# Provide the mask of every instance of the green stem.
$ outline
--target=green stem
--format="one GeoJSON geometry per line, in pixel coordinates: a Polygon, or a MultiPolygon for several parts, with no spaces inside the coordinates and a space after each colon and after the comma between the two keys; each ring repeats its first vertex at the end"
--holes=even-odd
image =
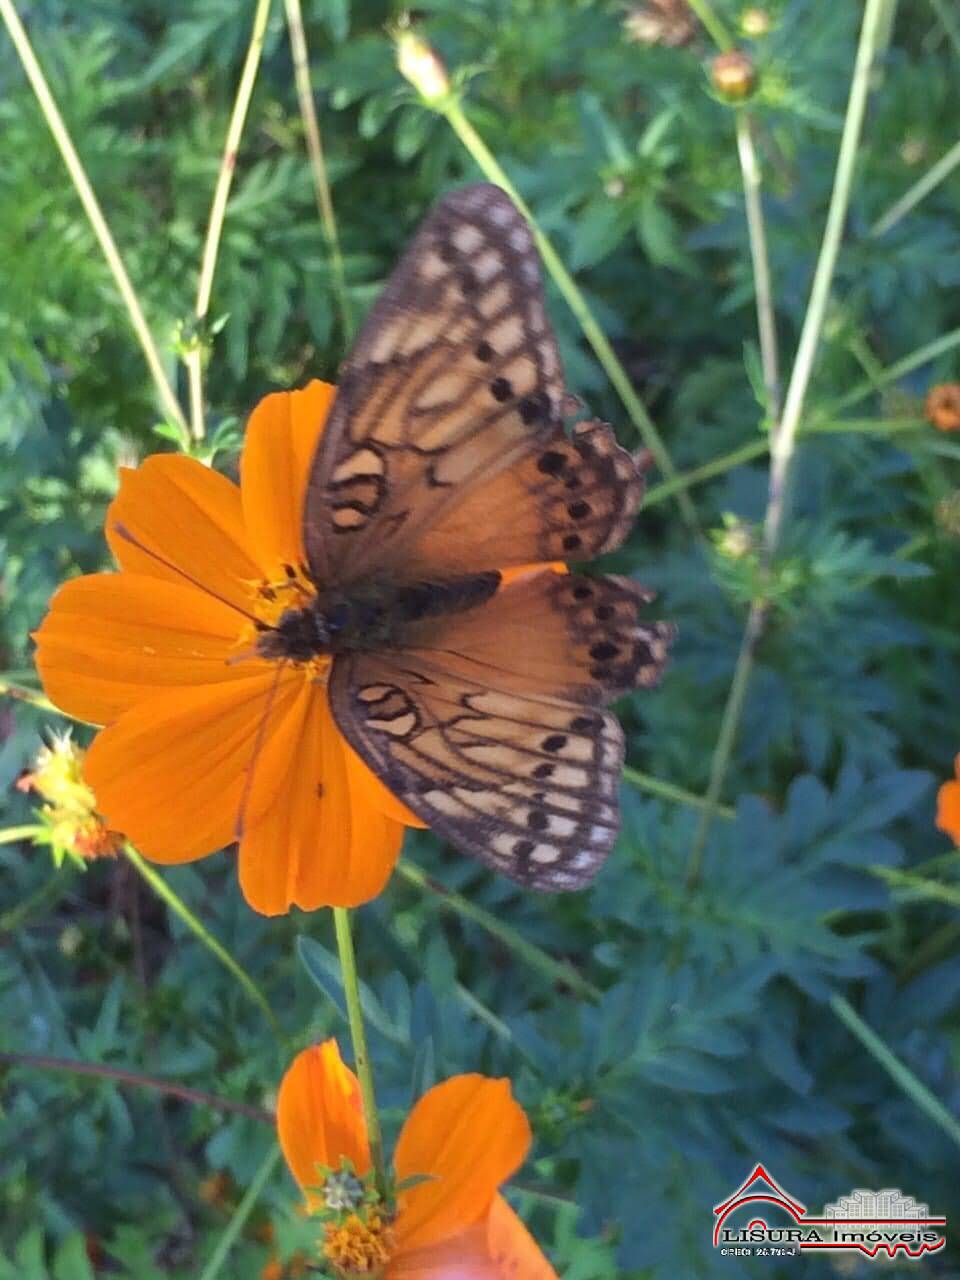
{"type": "Polygon", "coordinates": [[[25,703],[38,709],[70,718],[66,713],[61,711],[48,699],[40,692],[15,684],[6,679],[0,679],[0,696],[6,696],[25,703]]]}
{"type": "Polygon", "coordinates": [[[273,1144],[258,1169],[248,1189],[238,1205],[218,1242],[213,1254],[201,1273],[200,1280],[215,1280],[256,1204],[266,1184],[273,1173],[281,1157],[279,1145],[273,1144]]]}
{"type": "Polygon", "coordinates": [[[868,869],[872,874],[886,883],[893,889],[899,889],[913,893],[927,899],[941,902],[960,909],[960,887],[946,884],[903,870],[881,866],[873,866],[868,869]]]}
{"type": "MultiPolygon", "coordinates": [[[[688,791],[676,785],[640,772],[626,765],[623,770],[623,778],[639,789],[671,801],[694,808],[702,808],[706,802],[703,796],[688,791]]],[[[716,814],[727,820],[735,818],[735,810],[726,806],[718,806],[716,814]]]]}
{"type": "MultiPolygon", "coordinates": [[[[818,349],[852,189],[858,150],[869,92],[871,72],[887,0],[866,0],[826,225],[780,423],[771,438],[771,462],[768,500],[764,525],[764,561],[768,568],[776,553],[783,522],[793,459],[806,396],[818,349]]],[[[688,885],[696,882],[718,802],[733,753],[757,647],[766,620],[767,604],[761,597],[752,602],[711,765],[705,806],[693,841],[687,876],[688,885]]]]}
{"type": "Polygon", "coordinates": [[[780,416],[780,383],[778,345],[771,276],[761,195],[762,178],[754,144],[751,118],[747,110],[738,110],[736,114],[736,134],[744,191],[749,240],[755,287],[758,328],[768,416],[775,425],[780,416]]]}
{"type": "Polygon", "coordinates": [[[0,13],[37,99],[47,125],[56,143],[125,306],[134,332],[138,340],[160,400],[169,419],[180,428],[184,441],[189,439],[187,424],[163,365],[159,352],[122,258],[94,191],[12,0],[0,0],[0,13]]]}
{"type": "Polygon", "coordinates": [[[594,1002],[601,998],[602,992],[567,963],[556,959],[528,940],[518,931],[490,912],[430,876],[404,856],[397,865],[397,873],[409,883],[434,896],[445,908],[478,925],[551,983],[565,986],[580,998],[594,1002]]]}
{"type": "Polygon", "coordinates": [[[671,480],[662,482],[649,490],[645,496],[643,505],[645,509],[657,505],[673,495],[678,491],[704,482],[737,466],[767,454],[769,450],[769,438],[765,436],[753,440],[722,456],[678,476],[671,480]]]}
{"type": "MultiPolygon", "coordinates": [[[[249,106],[260,63],[272,0],[257,0],[247,51],[230,119],[210,212],[199,275],[195,314],[201,331],[209,309],[213,281],[229,195],[235,171],[238,152],[249,106]]],[[[202,380],[202,366],[204,350],[203,334],[199,331],[196,345],[186,358],[189,377],[191,405],[191,431],[194,441],[202,440],[205,432],[202,380]]]]}
{"type": "Polygon", "coordinates": [[[353,334],[352,318],[338,231],[319,123],[310,78],[308,54],[300,0],[285,0],[287,21],[298,101],[306,139],[317,204],[327,241],[341,321],[342,334],[345,347],[350,345],[353,334]]]}
{"type": "Polygon", "coordinates": [[[8,1066],[26,1068],[32,1071],[43,1070],[56,1071],[92,1078],[104,1079],[132,1087],[149,1089],[197,1105],[207,1106],[220,1111],[242,1115],[248,1118],[271,1124],[275,1123],[274,1115],[270,1112],[254,1106],[208,1093],[179,1083],[100,1063],[41,1055],[0,1052],[0,1063],[8,1066]]]}
{"type": "Polygon", "coordinates": [[[351,929],[350,911],[336,906],[333,911],[337,945],[357,1075],[359,1080],[363,1110],[376,1186],[383,1200],[387,1199],[387,1183],[383,1143],[362,1011],[358,973],[351,929]]]}
{"type": "Polygon", "coordinates": [[[860,1017],[845,998],[835,994],[830,1001],[832,1010],[910,1100],[949,1136],[956,1145],[960,1147],[960,1123],[906,1065],[895,1056],[885,1043],[860,1017]]]}
{"type": "MultiPolygon", "coordinates": [[[[553,245],[485,142],[467,118],[458,99],[451,94],[433,104],[445,117],[464,146],[487,178],[507,192],[529,223],[544,264],[579,323],[584,334],[621,399],[644,442],[667,480],[677,477],[677,471],[657,429],[633,387],[626,372],[594,316],[583,294],[566,268],[553,245]]],[[[693,505],[682,490],[678,490],[676,496],[683,515],[691,529],[697,529],[696,514],[693,505]]]]}
{"type": "Polygon", "coordinates": [[[686,877],[687,888],[694,888],[699,881],[706,844],[713,821],[719,810],[720,797],[732,755],[749,684],[755,652],[765,621],[765,611],[758,606],[753,606],[750,612],[739,652],[712,759],[709,779],[703,807],[693,841],[686,877]]]}
{"type": "Polygon", "coordinates": [[[45,832],[45,827],[35,823],[7,828],[0,831],[0,845],[15,843],[25,840],[34,840],[45,832]]]}
{"type": "Polygon", "coordinates": [[[960,165],[960,140],[920,178],[917,182],[878,219],[870,229],[869,235],[875,237],[882,236],[912,210],[960,165]]]}
{"type": "Polygon", "coordinates": [[[718,47],[723,51],[731,49],[734,43],[733,39],[720,19],[713,9],[710,0],[688,0],[688,7],[692,10],[718,47]]]}
{"type": "Polygon", "coordinates": [[[196,937],[237,980],[254,1002],[260,1007],[267,1019],[277,1040],[282,1042],[283,1035],[267,999],[254,980],[226,948],[213,936],[202,922],[170,887],[165,880],[129,843],[123,846],[123,853],[134,868],[153,890],[196,937]]]}
{"type": "Polygon", "coordinates": [[[905,376],[917,368],[929,363],[960,345],[960,327],[918,348],[888,367],[874,378],[858,384],[848,392],[820,409],[821,416],[832,417],[843,410],[863,401],[880,388],[905,376]]]}

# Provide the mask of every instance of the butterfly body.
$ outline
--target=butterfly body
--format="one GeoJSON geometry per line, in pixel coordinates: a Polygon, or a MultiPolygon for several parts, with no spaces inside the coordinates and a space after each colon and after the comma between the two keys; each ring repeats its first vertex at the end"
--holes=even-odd
{"type": "Polygon", "coordinates": [[[304,664],[317,657],[402,648],[411,624],[478,606],[494,595],[502,579],[499,571],[486,571],[445,580],[392,584],[376,581],[358,585],[349,591],[319,589],[309,604],[299,609],[288,609],[274,626],[260,635],[256,651],[264,657],[304,664]]]}
{"type": "Polygon", "coordinates": [[[314,605],[284,618],[259,644],[296,662],[320,652],[333,655],[327,686],[334,719],[352,747],[410,809],[455,846],[531,888],[577,889],[591,879],[611,849],[619,826],[617,796],[624,753],[623,731],[606,704],[619,695],[657,682],[674,629],[641,616],[653,595],[627,577],[580,577],[555,571],[557,561],[587,561],[617,547],[628,535],[642,495],[644,463],[620,447],[608,425],[588,420],[566,429],[563,415],[570,401],[546,314],[533,233],[501,189],[481,184],[450,193],[426,220],[379,298],[342,370],[338,394],[311,468],[302,520],[308,571],[318,590],[314,605]]]}

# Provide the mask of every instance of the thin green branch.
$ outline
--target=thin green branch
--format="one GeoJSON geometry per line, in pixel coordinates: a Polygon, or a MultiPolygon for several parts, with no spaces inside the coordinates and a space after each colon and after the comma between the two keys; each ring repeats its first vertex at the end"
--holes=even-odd
{"type": "Polygon", "coordinates": [[[899,199],[870,227],[869,235],[875,237],[882,236],[911,211],[946,179],[960,163],[960,140],[940,159],[899,199]]]}
{"type": "MultiPolygon", "coordinates": [[[[457,97],[452,93],[430,104],[445,117],[464,146],[487,178],[507,192],[529,223],[545,266],[579,323],[584,334],[621,399],[644,443],[667,480],[675,479],[678,474],[662,438],[578,286],[566,268],[552,243],[486,143],[467,118],[457,97]]],[[[685,520],[693,531],[697,529],[696,510],[683,490],[676,490],[674,494],[685,520]]]]}
{"type": "Polygon", "coordinates": [[[336,938],[356,1071],[360,1086],[362,1104],[376,1186],[382,1198],[386,1201],[387,1185],[384,1150],[371,1065],[365,1031],[359,982],[349,910],[335,907],[333,911],[336,938]]]}
{"type": "Polygon", "coordinates": [[[311,85],[307,47],[300,0],[285,0],[287,21],[299,107],[304,129],[317,203],[329,250],[335,291],[339,309],[344,347],[349,346],[353,336],[352,318],[338,231],[319,123],[311,85]]]}
{"type": "Polygon", "coordinates": [[[948,884],[900,869],[881,866],[873,866],[868,869],[873,875],[882,880],[892,889],[902,890],[926,899],[940,902],[960,909],[960,886],[948,884]]]}
{"type": "Polygon", "coordinates": [[[209,308],[221,237],[241,139],[260,63],[272,0],[257,0],[247,51],[230,119],[213,197],[201,261],[195,310],[198,331],[192,348],[185,357],[189,376],[191,411],[191,433],[195,441],[203,440],[205,432],[202,374],[205,345],[203,331],[209,308]]]}
{"type": "Polygon", "coordinates": [[[434,896],[440,905],[479,926],[552,984],[560,984],[581,998],[590,1001],[598,1001],[602,996],[601,990],[580,975],[569,963],[557,960],[528,940],[518,931],[495,915],[430,876],[408,858],[404,856],[397,865],[397,873],[409,883],[434,896]]]}
{"type": "Polygon", "coordinates": [[[915,1105],[960,1147],[960,1123],[919,1079],[888,1047],[878,1034],[864,1022],[845,998],[834,994],[829,1002],[834,1013],[860,1042],[880,1066],[915,1105]]]}
{"type": "MultiPolygon", "coordinates": [[[[45,908],[61,896],[72,881],[76,868],[65,862],[35,891],[0,915],[0,935],[15,932],[41,907],[45,908]]],[[[10,843],[17,839],[35,839],[46,832],[46,828],[37,825],[8,829],[0,833],[0,845],[10,843]]]]}
{"type": "MultiPolygon", "coordinates": [[[[674,784],[641,772],[626,765],[623,770],[623,778],[639,789],[668,800],[694,808],[702,808],[706,802],[703,796],[686,790],[674,784]]],[[[718,806],[716,814],[728,820],[735,818],[735,810],[726,806],[718,806]]]]}
{"type": "Polygon", "coordinates": [[[694,13],[712,38],[714,42],[721,50],[726,51],[733,47],[734,41],[721,20],[714,10],[709,0],[688,0],[689,7],[694,13]]]}
{"type": "Polygon", "coordinates": [[[32,1071],[41,1070],[57,1071],[80,1076],[104,1079],[128,1086],[156,1091],[193,1104],[207,1106],[220,1111],[240,1115],[272,1125],[275,1121],[272,1112],[245,1103],[225,1098],[172,1081],[149,1076],[139,1072],[99,1063],[42,1055],[0,1052],[0,1065],[28,1068],[32,1071]]]}
{"type": "Polygon", "coordinates": [[[0,0],[0,12],[50,131],[57,145],[127,311],[131,325],[139,342],[161,403],[170,421],[180,428],[184,441],[189,439],[188,427],[134,288],[103,212],[12,0],[0,0]]]}
{"type": "Polygon", "coordinates": [[[278,1144],[273,1144],[258,1169],[248,1189],[235,1210],[214,1251],[200,1276],[200,1280],[214,1280],[219,1274],[232,1248],[280,1160],[281,1152],[278,1144]]]}
{"type": "Polygon", "coordinates": [[[821,407],[817,417],[832,418],[845,409],[858,404],[884,386],[896,381],[917,369],[960,346],[960,327],[914,350],[870,379],[860,383],[842,396],[821,407]]]}
{"type": "MultiPolygon", "coordinates": [[[[885,0],[866,0],[826,225],[780,423],[771,438],[771,463],[768,500],[764,525],[764,557],[767,567],[775,556],[784,519],[791,468],[808,388],[818,349],[850,199],[875,54],[885,12],[885,0]]],[[[712,759],[705,805],[692,845],[687,877],[688,885],[697,881],[716,806],[719,801],[734,749],[756,651],[765,624],[767,605],[761,597],[751,607],[712,759]]]]}
{"type": "Polygon", "coordinates": [[[767,242],[761,195],[762,177],[754,143],[751,118],[746,108],[736,111],[736,135],[744,192],[748,232],[755,288],[758,329],[768,417],[772,424],[777,424],[780,414],[780,382],[778,344],[767,242]]]}
{"type": "Polygon", "coordinates": [[[134,868],[153,890],[195,936],[237,980],[252,1000],[259,1006],[266,1017],[277,1040],[283,1042],[282,1033],[269,1002],[254,980],[224,945],[220,943],[160,875],[129,843],[123,846],[123,853],[134,868]]]}
{"type": "Polygon", "coordinates": [[[70,718],[67,714],[61,711],[47,698],[42,693],[14,683],[6,679],[0,678],[0,696],[6,696],[12,699],[23,702],[38,709],[70,718]]]}

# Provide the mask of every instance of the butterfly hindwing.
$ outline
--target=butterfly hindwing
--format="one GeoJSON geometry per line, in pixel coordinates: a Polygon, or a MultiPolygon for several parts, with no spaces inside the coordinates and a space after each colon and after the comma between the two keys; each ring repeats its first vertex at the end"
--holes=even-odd
{"type": "Polygon", "coordinates": [[[459,848],[528,887],[546,890],[575,889],[590,881],[609,852],[619,829],[617,796],[623,759],[623,736],[617,719],[602,705],[614,695],[657,678],[670,639],[671,629],[639,618],[650,595],[628,579],[575,577],[543,571],[522,576],[481,607],[412,625],[402,644],[394,651],[348,654],[335,660],[329,686],[332,711],[343,734],[366,762],[415,813],[459,848]]]}
{"type": "Polygon", "coordinates": [[[348,585],[375,572],[413,576],[529,562],[541,558],[588,558],[624,536],[641,494],[639,467],[600,423],[581,424],[572,440],[563,432],[564,387],[558,352],[546,317],[538,257],[529,227],[507,196],[497,187],[481,184],[454,192],[439,203],[411,244],[372,311],[342,371],[339,390],[310,474],[304,517],[306,555],[315,581],[348,585]]]}

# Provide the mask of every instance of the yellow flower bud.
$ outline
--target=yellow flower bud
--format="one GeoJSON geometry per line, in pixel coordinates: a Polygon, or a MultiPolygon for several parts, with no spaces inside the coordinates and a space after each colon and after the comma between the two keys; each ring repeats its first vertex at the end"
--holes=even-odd
{"type": "Polygon", "coordinates": [[[756,85],[756,70],[752,59],[745,53],[739,50],[732,50],[716,55],[711,65],[710,74],[713,87],[722,98],[730,103],[744,100],[752,94],[756,85]]]}
{"type": "Polygon", "coordinates": [[[394,35],[397,65],[401,73],[413,86],[426,104],[436,105],[450,93],[450,83],[446,68],[434,49],[409,25],[398,28],[394,35]]]}
{"type": "Polygon", "coordinates": [[[740,18],[740,27],[744,35],[751,38],[758,38],[768,34],[772,26],[772,20],[768,11],[760,6],[751,6],[743,11],[740,18]]]}

